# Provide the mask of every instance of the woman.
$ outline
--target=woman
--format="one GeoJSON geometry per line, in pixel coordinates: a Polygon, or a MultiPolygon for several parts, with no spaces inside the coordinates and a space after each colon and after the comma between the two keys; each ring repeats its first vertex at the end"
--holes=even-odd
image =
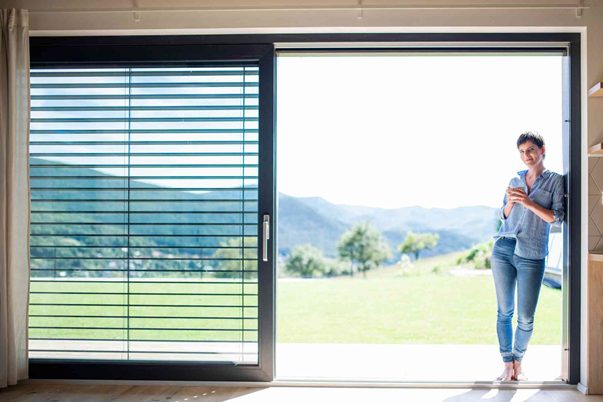
{"type": "Polygon", "coordinates": [[[492,271],[495,285],[498,309],[496,326],[500,351],[504,364],[504,372],[496,379],[504,381],[527,379],[522,371],[521,362],[533,331],[534,315],[545,270],[545,258],[548,253],[548,238],[551,224],[561,224],[564,218],[564,177],[546,169],[543,164],[546,150],[543,138],[538,133],[526,132],[518,136],[517,145],[521,159],[529,169],[520,172],[511,180],[506,192],[500,214],[502,224],[496,236],[492,256],[492,271]],[[513,338],[512,320],[515,309],[515,288],[517,288],[517,327],[513,338]]]}

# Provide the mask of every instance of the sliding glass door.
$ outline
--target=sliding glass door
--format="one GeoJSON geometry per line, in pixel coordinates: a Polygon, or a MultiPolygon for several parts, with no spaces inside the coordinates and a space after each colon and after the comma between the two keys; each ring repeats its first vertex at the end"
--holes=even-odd
{"type": "MultiPolygon", "coordinates": [[[[382,47],[385,54],[408,48],[414,52],[535,52],[566,51],[564,123],[564,171],[568,181],[568,216],[563,253],[564,330],[564,378],[575,384],[579,381],[580,329],[580,270],[568,268],[580,266],[580,209],[572,206],[580,205],[580,79],[579,34],[411,33],[270,34],[90,37],[35,37],[30,40],[32,73],[31,178],[31,259],[32,276],[30,316],[30,378],[271,381],[274,377],[274,335],[275,259],[278,248],[293,240],[320,241],[315,218],[313,227],[294,238],[280,235],[281,245],[276,244],[274,48],[345,53],[382,47]]],[[[318,147],[328,153],[328,139],[343,128],[341,124],[367,114],[354,103],[345,116],[328,128],[316,119],[317,113],[305,113],[300,120],[331,131],[314,142],[310,164],[281,159],[305,174],[297,184],[311,180],[304,167],[317,164],[318,147]]],[[[324,100],[325,87],[319,87],[299,109],[307,112],[324,100]]],[[[335,263],[325,276],[353,273],[354,262],[335,263]]],[[[358,74],[342,84],[340,92],[358,96],[358,74]]],[[[392,116],[400,116],[399,98],[405,88],[392,97],[392,116]]],[[[425,107],[432,107],[437,89],[426,91],[425,107]]],[[[332,227],[340,228],[339,214],[324,215],[337,220],[332,227]]],[[[365,126],[365,134],[375,131],[373,122],[365,126]]],[[[331,163],[321,174],[326,176],[334,169],[331,163]]],[[[307,211],[298,205],[288,211],[307,211]]],[[[333,102],[320,111],[334,109],[333,102]]],[[[307,129],[299,138],[309,139],[307,129]]]]}
{"type": "Polygon", "coordinates": [[[206,59],[187,64],[129,63],[119,66],[48,65],[31,69],[31,136],[30,141],[31,233],[30,355],[33,373],[72,378],[209,379],[272,380],[273,275],[270,236],[273,203],[272,178],[272,47],[265,46],[252,58],[231,52],[228,60],[206,59]]]}

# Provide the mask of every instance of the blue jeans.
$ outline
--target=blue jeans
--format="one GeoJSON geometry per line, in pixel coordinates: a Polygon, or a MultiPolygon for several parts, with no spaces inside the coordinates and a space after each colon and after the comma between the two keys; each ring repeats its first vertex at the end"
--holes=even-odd
{"type": "Polygon", "coordinates": [[[545,259],[527,259],[514,254],[516,240],[512,238],[499,238],[494,245],[491,263],[497,299],[497,322],[496,326],[500,352],[504,362],[521,361],[526,350],[533,331],[534,317],[545,268],[545,259]],[[514,342],[512,323],[515,307],[515,290],[517,286],[517,325],[514,342]]]}

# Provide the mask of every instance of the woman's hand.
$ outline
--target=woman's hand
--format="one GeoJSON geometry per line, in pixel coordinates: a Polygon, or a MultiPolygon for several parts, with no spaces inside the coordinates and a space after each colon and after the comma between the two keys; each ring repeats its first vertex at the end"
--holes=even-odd
{"type": "Polygon", "coordinates": [[[518,203],[523,205],[527,207],[532,206],[534,203],[528,196],[522,188],[518,188],[509,187],[507,190],[507,198],[510,202],[514,203],[518,203]]]}
{"type": "MultiPolygon", "coordinates": [[[[530,210],[538,216],[545,221],[549,223],[553,223],[555,219],[554,216],[554,212],[541,206],[531,199],[528,196],[522,188],[515,188],[509,187],[507,190],[507,196],[509,204],[520,203],[526,208],[530,210]]],[[[505,218],[510,211],[510,207],[508,212],[505,208],[505,218]]]]}
{"type": "Polygon", "coordinates": [[[507,205],[514,205],[515,203],[512,199],[513,195],[512,190],[514,189],[511,187],[507,187],[506,192],[507,201],[507,205]]]}

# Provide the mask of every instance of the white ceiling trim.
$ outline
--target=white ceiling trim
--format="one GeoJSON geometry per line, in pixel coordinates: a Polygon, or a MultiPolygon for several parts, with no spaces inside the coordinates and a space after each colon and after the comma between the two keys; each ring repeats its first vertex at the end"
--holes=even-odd
{"type": "Polygon", "coordinates": [[[34,37],[55,36],[126,36],[149,35],[225,35],[248,34],[295,34],[340,33],[502,33],[586,33],[586,26],[451,26],[399,27],[328,27],[288,28],[211,28],[189,29],[129,29],[107,30],[30,30],[30,36],[34,37]]]}

